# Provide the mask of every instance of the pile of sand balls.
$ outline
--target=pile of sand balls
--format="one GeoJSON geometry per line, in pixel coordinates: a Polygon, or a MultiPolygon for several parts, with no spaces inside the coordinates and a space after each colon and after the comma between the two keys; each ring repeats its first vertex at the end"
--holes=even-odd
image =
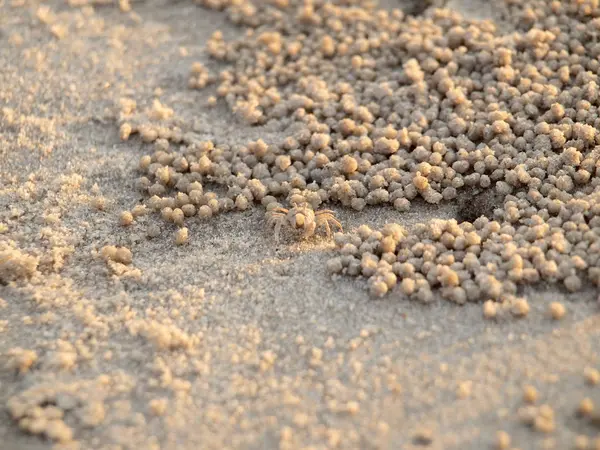
{"type": "MultiPolygon", "coordinates": [[[[267,206],[304,200],[317,209],[323,202],[336,202],[359,211],[369,205],[389,205],[403,213],[417,197],[434,204],[460,199],[461,193],[493,191],[499,200],[493,213],[468,221],[435,221],[410,232],[392,224],[377,232],[363,226],[356,233],[335,238],[341,255],[329,262],[330,272],[367,277],[373,295],[382,295],[397,288],[406,295],[428,303],[435,289],[456,303],[487,300],[505,305],[517,315],[527,314],[527,301],[516,296],[519,283],[560,282],[570,291],[580,290],[585,279],[599,284],[600,208],[598,86],[600,13],[595,0],[518,2],[505,0],[502,33],[492,21],[472,21],[446,9],[430,9],[421,17],[406,16],[400,11],[377,10],[371,1],[277,0],[269,1],[197,0],[202,6],[225,11],[231,21],[247,30],[242,38],[228,41],[217,31],[206,44],[207,53],[228,66],[215,76],[199,65],[193,66],[191,84],[195,89],[214,81],[216,95],[245,123],[279,128],[289,136],[276,144],[259,140],[242,146],[200,140],[176,127],[131,123],[131,107],[119,117],[123,139],[138,131],[145,142],[154,142],[154,154],[141,157],[139,187],[148,193],[147,206],[181,227],[194,216],[205,218],[230,210],[244,210],[255,202],[267,206]]],[[[154,118],[172,116],[172,111],[156,104],[154,118]]],[[[497,310],[488,302],[487,312],[492,316],[497,310]]]]}
{"type": "Polygon", "coordinates": [[[89,429],[99,426],[104,422],[106,414],[104,399],[106,395],[104,387],[110,378],[104,375],[95,380],[89,380],[68,384],[56,382],[52,383],[39,383],[10,398],[7,403],[8,411],[12,418],[18,422],[20,429],[33,435],[40,435],[55,443],[66,445],[72,443],[74,435],[72,424],[75,419],[82,426],[89,429]],[[67,416],[71,417],[67,422],[67,416]]]}
{"type": "MultiPolygon", "coordinates": [[[[329,272],[367,277],[372,295],[382,296],[399,284],[400,293],[427,303],[433,299],[432,289],[439,289],[441,296],[460,304],[470,301],[492,300],[511,307],[515,314],[522,315],[523,305],[516,296],[518,285],[543,281],[552,283],[561,282],[568,291],[574,292],[581,289],[585,277],[596,285],[600,285],[600,269],[598,265],[600,245],[600,218],[591,212],[600,207],[600,193],[575,197],[549,213],[546,207],[549,200],[539,195],[537,203],[530,198],[531,194],[521,193],[517,196],[508,195],[503,209],[496,210],[502,220],[491,220],[483,215],[472,223],[453,220],[434,220],[427,224],[419,224],[410,233],[397,224],[388,224],[380,231],[374,231],[364,224],[353,234],[337,234],[335,241],[341,255],[328,261],[329,272]]],[[[494,307],[488,305],[486,315],[495,316],[494,307]]]]}

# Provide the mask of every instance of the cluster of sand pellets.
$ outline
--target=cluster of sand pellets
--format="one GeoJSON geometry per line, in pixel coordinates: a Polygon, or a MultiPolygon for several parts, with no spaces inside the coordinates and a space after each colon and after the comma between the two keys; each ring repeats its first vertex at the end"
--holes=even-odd
{"type": "MultiPolygon", "coordinates": [[[[522,400],[516,412],[516,417],[520,423],[530,428],[541,435],[551,435],[557,428],[561,421],[574,419],[579,422],[579,430],[583,432],[587,428],[595,431],[600,423],[600,418],[595,401],[589,397],[585,397],[578,400],[574,411],[570,412],[568,418],[560,415],[551,404],[543,402],[541,393],[532,385],[524,385],[522,392],[522,400]]],[[[590,436],[585,432],[576,435],[572,446],[574,450],[600,449],[600,438],[593,431],[590,436]]],[[[511,437],[506,431],[497,431],[495,447],[500,450],[507,450],[511,448],[511,437]]],[[[600,381],[600,373],[595,369],[587,367],[583,374],[586,384],[590,387],[596,387],[600,381]]]]}
{"type": "MultiPolygon", "coordinates": [[[[119,119],[123,139],[138,131],[145,142],[154,142],[155,153],[141,158],[139,186],[148,193],[147,206],[181,227],[194,216],[205,218],[230,210],[243,210],[257,202],[269,207],[306,201],[316,209],[323,203],[336,203],[360,211],[368,205],[388,205],[401,213],[407,211],[418,197],[431,204],[474,198],[457,220],[437,220],[409,231],[394,223],[377,232],[364,225],[357,232],[335,237],[340,254],[327,264],[331,273],[367,277],[371,292],[378,297],[392,291],[428,303],[436,290],[453,302],[487,301],[484,310],[488,318],[509,309],[515,316],[528,314],[528,301],[517,296],[519,284],[542,282],[560,283],[569,291],[579,291],[587,280],[600,285],[600,196],[598,171],[600,155],[598,70],[600,11],[595,0],[518,2],[505,0],[503,30],[490,21],[470,21],[447,9],[432,9],[418,17],[405,16],[401,11],[378,10],[368,1],[275,0],[270,2],[199,0],[201,6],[225,11],[231,21],[245,29],[244,37],[228,41],[217,31],[205,46],[210,56],[227,67],[212,76],[202,65],[194,65],[190,86],[211,88],[241,121],[285,131],[288,137],[277,143],[256,142],[235,146],[200,140],[173,127],[131,122],[132,111],[125,108],[119,119]]],[[[155,104],[152,117],[166,120],[173,111],[155,104]]]]}
{"type": "Polygon", "coordinates": [[[81,426],[91,429],[103,424],[106,414],[104,399],[107,395],[107,386],[111,381],[110,377],[103,375],[94,380],[83,380],[72,384],[62,383],[40,383],[14,396],[8,401],[7,408],[12,418],[18,422],[21,429],[33,435],[40,435],[51,441],[67,444],[72,442],[74,432],[73,427],[69,426],[66,419],[69,416],[73,416],[81,426]]]}

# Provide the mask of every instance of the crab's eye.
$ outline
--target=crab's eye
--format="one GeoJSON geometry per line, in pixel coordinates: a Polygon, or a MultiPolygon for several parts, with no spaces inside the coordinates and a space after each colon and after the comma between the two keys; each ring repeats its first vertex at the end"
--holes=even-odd
{"type": "Polygon", "coordinates": [[[295,223],[297,228],[299,228],[303,227],[305,222],[305,218],[303,214],[296,214],[295,217],[295,223]]]}

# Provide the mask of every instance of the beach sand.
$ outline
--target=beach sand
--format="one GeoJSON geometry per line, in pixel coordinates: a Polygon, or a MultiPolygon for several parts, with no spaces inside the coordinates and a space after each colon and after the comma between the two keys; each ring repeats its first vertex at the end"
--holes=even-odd
{"type": "MultiPolygon", "coordinates": [[[[146,198],[136,188],[138,159],[150,150],[138,137],[121,141],[115,113],[120,97],[134,98],[140,110],[156,99],[174,110],[176,117],[204,138],[233,143],[281,138],[281,132],[240,124],[225,106],[204,107],[211,90],[188,90],[189,68],[194,61],[219,69],[204,53],[204,43],[217,28],[230,38],[240,34],[219,12],[206,10],[186,1],[134,1],[129,13],[112,4],[75,8],[62,1],[45,2],[0,0],[0,207],[0,241],[19,262],[19,270],[3,275],[7,284],[0,284],[0,391],[0,448],[4,450],[57,448],[104,449],[347,448],[400,449],[573,448],[579,435],[595,438],[598,428],[575,415],[582,399],[600,400],[597,376],[600,326],[596,292],[590,288],[572,295],[543,284],[523,289],[531,309],[526,317],[484,320],[480,303],[460,306],[441,300],[425,306],[392,293],[381,299],[370,299],[363,279],[329,276],[324,268],[335,247],[323,236],[305,241],[286,239],[278,244],[264,224],[264,207],[223,214],[206,221],[190,220],[188,243],[174,245],[175,226],[152,214],[140,217],[129,227],[119,225],[119,214],[146,198]],[[132,253],[132,264],[107,263],[100,254],[105,245],[126,246],[132,253]],[[527,426],[523,392],[529,384],[537,390],[538,425],[527,426]],[[560,302],[567,308],[564,318],[553,321],[548,312],[550,302],[560,302]],[[499,430],[511,436],[510,446],[497,446],[499,430]],[[160,234],[152,239],[146,235],[149,226],[159,226],[160,234]]],[[[409,228],[434,218],[455,218],[456,204],[432,205],[416,202],[407,214],[382,206],[370,206],[359,212],[336,205],[331,206],[348,232],[365,223],[376,228],[393,220],[409,228]]],[[[495,14],[484,3],[457,1],[449,5],[466,13],[495,14]]]]}

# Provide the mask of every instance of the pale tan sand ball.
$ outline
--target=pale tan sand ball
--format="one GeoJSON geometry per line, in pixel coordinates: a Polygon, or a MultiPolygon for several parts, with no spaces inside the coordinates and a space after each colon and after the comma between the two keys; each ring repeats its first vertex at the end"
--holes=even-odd
{"type": "Polygon", "coordinates": [[[147,227],[146,232],[147,236],[150,238],[155,238],[159,236],[161,232],[160,228],[157,224],[152,224],[147,227]]]}
{"type": "Polygon", "coordinates": [[[132,128],[130,124],[126,123],[124,123],[120,126],[119,135],[121,139],[121,140],[126,141],[128,140],[132,132],[132,128]]]}
{"type": "Polygon", "coordinates": [[[106,208],[106,200],[104,197],[100,196],[92,199],[92,206],[99,211],[104,211],[106,208]]]}
{"type": "Polygon", "coordinates": [[[583,374],[586,382],[587,383],[591,385],[597,385],[600,381],[600,373],[597,369],[590,367],[585,368],[585,369],[583,374]]]}
{"type": "Polygon", "coordinates": [[[183,226],[185,219],[185,215],[182,209],[180,208],[176,208],[172,210],[170,218],[172,222],[179,226],[183,226]]]}
{"type": "Polygon", "coordinates": [[[204,205],[200,207],[198,211],[198,216],[201,218],[208,218],[212,216],[213,212],[209,205],[204,205]]]}
{"type": "Polygon", "coordinates": [[[511,442],[511,438],[509,434],[507,432],[503,431],[498,431],[496,434],[496,440],[495,445],[496,449],[501,450],[507,450],[510,448],[511,442]]]}
{"type": "Polygon", "coordinates": [[[580,402],[577,409],[577,413],[582,416],[587,417],[591,416],[594,410],[594,406],[593,401],[589,398],[585,398],[580,401],[580,402]]]}
{"type": "Polygon", "coordinates": [[[381,297],[387,293],[388,291],[388,285],[383,281],[378,280],[371,283],[370,291],[371,295],[375,296],[376,297],[381,297]]]}
{"type": "Polygon", "coordinates": [[[140,217],[146,215],[148,211],[145,205],[136,205],[131,211],[132,216],[135,218],[140,217]]]}
{"type": "Polygon", "coordinates": [[[184,227],[185,228],[181,228],[175,232],[175,241],[176,245],[181,245],[185,244],[188,240],[188,228],[184,227]]]}
{"type": "Polygon", "coordinates": [[[113,258],[115,261],[126,265],[131,264],[132,260],[132,254],[131,250],[125,247],[118,247],[115,252],[113,258]]]}
{"type": "Polygon", "coordinates": [[[523,401],[527,403],[532,404],[536,402],[538,397],[538,393],[534,386],[528,385],[526,385],[523,389],[523,401]]]}
{"type": "Polygon", "coordinates": [[[549,306],[549,312],[551,316],[554,320],[558,320],[562,319],[565,315],[566,313],[566,309],[564,305],[562,303],[558,302],[552,302],[549,306]]]}
{"type": "Polygon", "coordinates": [[[483,305],[483,314],[486,319],[492,319],[496,317],[498,312],[498,308],[496,302],[495,302],[491,300],[487,300],[483,305]]]}
{"type": "Polygon", "coordinates": [[[242,211],[247,209],[249,206],[249,202],[247,198],[242,195],[240,195],[236,198],[235,203],[235,205],[237,209],[242,211]]]}
{"type": "Polygon", "coordinates": [[[120,215],[119,221],[122,226],[129,226],[134,222],[134,218],[133,214],[129,211],[123,211],[120,215]]]}
{"type": "Polygon", "coordinates": [[[589,443],[590,441],[588,437],[583,435],[579,435],[575,437],[575,440],[573,445],[575,450],[587,450],[591,447],[589,447],[589,443]]]}
{"type": "Polygon", "coordinates": [[[114,260],[117,250],[117,246],[108,245],[103,247],[102,248],[100,254],[106,260],[114,260]]]}
{"type": "Polygon", "coordinates": [[[527,316],[528,312],[529,314],[530,307],[527,300],[524,298],[518,298],[520,299],[516,299],[511,308],[511,312],[516,316],[518,317],[522,317],[527,316]]]}

